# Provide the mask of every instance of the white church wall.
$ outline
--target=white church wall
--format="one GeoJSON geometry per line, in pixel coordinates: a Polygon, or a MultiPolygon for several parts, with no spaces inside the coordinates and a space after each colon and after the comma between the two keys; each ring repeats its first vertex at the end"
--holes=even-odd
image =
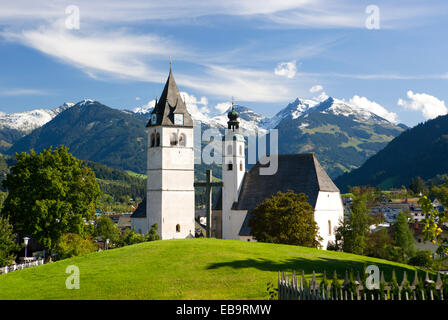
{"type": "Polygon", "coordinates": [[[239,240],[240,238],[239,233],[247,213],[247,210],[232,210],[225,212],[223,209],[223,239],[228,239],[239,240]]]}
{"type": "Polygon", "coordinates": [[[339,220],[343,218],[343,206],[341,198],[339,192],[324,192],[320,191],[318,196],[315,208],[314,214],[314,218],[319,228],[319,235],[324,239],[321,241],[322,249],[326,249],[329,241],[335,241],[335,228],[339,225],[339,220]]]}
{"type": "Polygon", "coordinates": [[[165,213],[162,218],[162,228],[161,239],[183,239],[192,234],[194,237],[195,231],[194,208],[194,192],[188,191],[164,191],[162,197],[162,202],[165,213]],[[180,231],[176,231],[178,230],[175,226],[179,226],[180,231]]]}

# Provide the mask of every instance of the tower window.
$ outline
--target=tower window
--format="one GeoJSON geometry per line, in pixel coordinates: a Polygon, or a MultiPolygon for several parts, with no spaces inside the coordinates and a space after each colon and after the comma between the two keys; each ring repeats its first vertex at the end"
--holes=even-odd
{"type": "Polygon", "coordinates": [[[160,133],[157,133],[156,136],[156,145],[157,147],[160,146],[160,133]]]}
{"type": "Polygon", "coordinates": [[[227,169],[228,171],[232,171],[233,169],[233,165],[234,164],[231,163],[227,164],[227,169]]]}
{"type": "Polygon", "coordinates": [[[243,149],[241,145],[239,147],[239,155],[242,156],[243,154],[243,149]]]}
{"type": "Polygon", "coordinates": [[[331,222],[332,221],[328,220],[328,226],[329,230],[328,228],[328,234],[331,235],[332,233],[331,222]]]}
{"type": "Polygon", "coordinates": [[[233,152],[232,148],[232,145],[228,145],[227,148],[227,155],[232,155],[232,150],[233,152]]]}
{"type": "Polygon", "coordinates": [[[151,135],[151,142],[150,146],[153,147],[155,146],[155,136],[153,132],[151,135]]]}
{"type": "Polygon", "coordinates": [[[172,146],[176,146],[178,143],[178,139],[177,134],[173,132],[170,136],[170,145],[172,146]]]}
{"type": "Polygon", "coordinates": [[[243,171],[243,164],[244,163],[240,162],[240,171],[243,171]]]}
{"type": "Polygon", "coordinates": [[[176,227],[176,232],[180,232],[181,228],[180,229],[180,224],[177,224],[176,227]]]}
{"type": "Polygon", "coordinates": [[[182,146],[186,146],[186,135],[183,133],[179,135],[179,145],[182,146]]]}

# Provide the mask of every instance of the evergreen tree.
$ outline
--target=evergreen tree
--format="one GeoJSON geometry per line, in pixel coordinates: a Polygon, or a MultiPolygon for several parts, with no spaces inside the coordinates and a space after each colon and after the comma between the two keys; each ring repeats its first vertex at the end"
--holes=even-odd
{"type": "Polygon", "coordinates": [[[407,262],[408,259],[414,254],[415,248],[414,242],[413,231],[410,229],[408,220],[409,218],[409,214],[402,211],[398,214],[394,229],[394,237],[395,245],[401,248],[402,252],[402,262],[407,262]]]}

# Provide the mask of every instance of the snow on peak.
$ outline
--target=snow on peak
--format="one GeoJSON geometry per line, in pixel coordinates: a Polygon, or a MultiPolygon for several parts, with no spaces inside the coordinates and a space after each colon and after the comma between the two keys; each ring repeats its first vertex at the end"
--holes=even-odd
{"type": "Polygon", "coordinates": [[[67,102],[62,105],[56,108],[50,110],[46,109],[36,109],[19,113],[3,114],[0,115],[0,129],[4,128],[13,129],[25,132],[30,132],[35,129],[40,127],[50,121],[60,113],[74,105],[75,104],[71,102],[67,102]]]}
{"type": "Polygon", "coordinates": [[[83,99],[83,100],[77,103],[76,105],[83,106],[85,106],[95,102],[95,100],[89,99],[83,99]]]}

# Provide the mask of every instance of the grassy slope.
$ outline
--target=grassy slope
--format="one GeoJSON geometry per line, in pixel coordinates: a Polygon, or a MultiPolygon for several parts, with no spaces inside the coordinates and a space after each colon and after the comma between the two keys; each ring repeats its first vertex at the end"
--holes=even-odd
{"type": "MultiPolygon", "coordinates": [[[[294,246],[226,240],[206,239],[191,239],[187,240],[173,240],[150,242],[92,254],[18,271],[0,276],[0,299],[264,299],[266,295],[266,285],[268,281],[276,282],[278,271],[304,270],[309,277],[313,269],[320,273],[325,269],[332,274],[336,269],[341,279],[347,267],[362,270],[364,264],[375,264],[385,271],[386,281],[390,279],[392,267],[397,270],[408,269],[408,278],[413,279],[413,268],[388,261],[349,254],[332,252],[294,246]],[[68,275],[64,271],[68,265],[77,265],[80,270],[80,290],[68,290],[65,286],[65,281],[68,275]]],[[[403,273],[397,273],[400,282],[403,273]]]]}

